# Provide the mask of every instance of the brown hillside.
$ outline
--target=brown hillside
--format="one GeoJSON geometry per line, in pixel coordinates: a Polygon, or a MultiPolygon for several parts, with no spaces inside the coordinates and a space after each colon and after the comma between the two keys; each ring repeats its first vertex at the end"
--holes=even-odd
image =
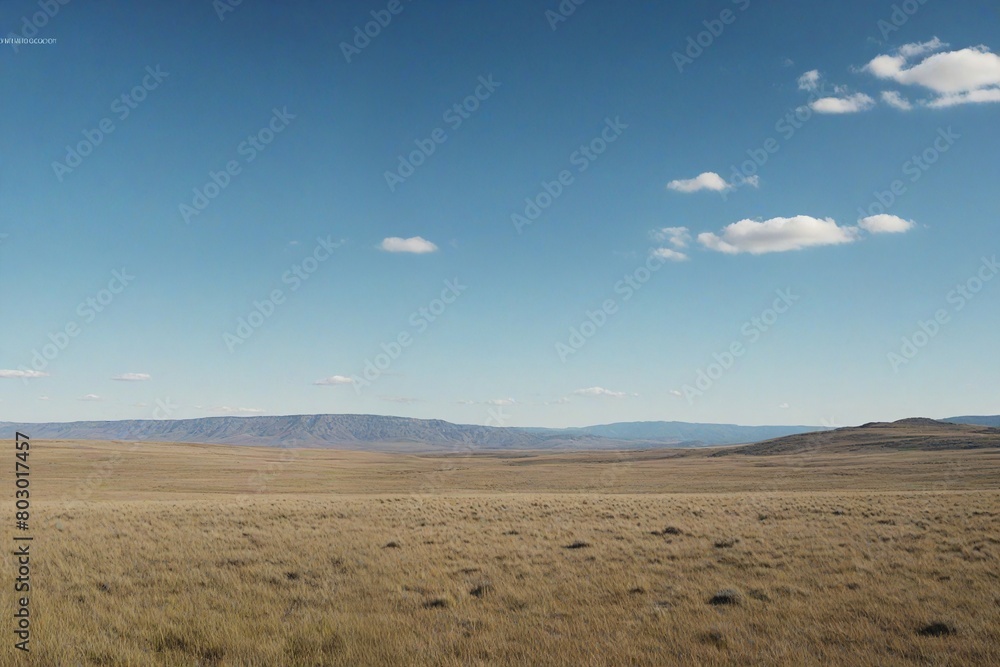
{"type": "Polygon", "coordinates": [[[1000,448],[1000,428],[948,423],[924,418],[910,418],[892,422],[873,422],[857,427],[849,427],[782,437],[744,446],[728,448],[714,452],[712,456],[746,455],[761,456],[810,452],[838,453],[883,450],[919,450],[926,451],[995,448],[1000,448]]]}

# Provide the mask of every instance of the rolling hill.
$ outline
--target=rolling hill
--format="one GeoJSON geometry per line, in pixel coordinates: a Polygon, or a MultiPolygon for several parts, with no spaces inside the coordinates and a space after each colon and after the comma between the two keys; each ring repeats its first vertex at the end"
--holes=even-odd
{"type": "Polygon", "coordinates": [[[912,418],[891,422],[874,422],[855,427],[840,428],[826,431],[791,435],[743,446],[728,448],[714,452],[711,456],[749,455],[760,456],[790,454],[809,452],[824,453],[837,453],[882,450],[939,450],[1000,448],[1000,428],[949,422],[923,418],[912,418]]]}

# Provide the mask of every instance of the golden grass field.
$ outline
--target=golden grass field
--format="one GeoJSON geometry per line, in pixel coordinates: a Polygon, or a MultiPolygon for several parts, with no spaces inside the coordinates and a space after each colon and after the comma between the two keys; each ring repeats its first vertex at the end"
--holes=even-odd
{"type": "MultiPolygon", "coordinates": [[[[1000,450],[711,457],[709,451],[435,456],[166,444],[32,442],[32,652],[28,655],[13,651],[13,561],[4,558],[2,665],[402,666],[409,665],[1000,665],[1000,450]]],[[[12,471],[6,466],[1,482],[13,497],[12,471]]],[[[2,538],[12,545],[9,520],[2,538]]]]}

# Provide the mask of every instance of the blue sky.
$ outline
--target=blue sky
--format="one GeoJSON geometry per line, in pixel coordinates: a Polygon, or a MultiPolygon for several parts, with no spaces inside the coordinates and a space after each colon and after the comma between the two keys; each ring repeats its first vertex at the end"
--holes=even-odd
{"type": "Polygon", "coordinates": [[[583,3],[565,17],[557,1],[307,3],[186,1],[160,6],[16,1],[0,9],[0,37],[55,39],[55,43],[0,44],[0,71],[5,87],[0,160],[0,420],[25,421],[351,412],[401,415],[482,424],[564,426],[634,420],[840,424],[908,417],[1000,412],[996,334],[1000,327],[996,178],[1000,139],[1000,13],[992,2],[914,2],[895,11],[892,2],[780,3],[747,0],[689,3],[583,3]]]}

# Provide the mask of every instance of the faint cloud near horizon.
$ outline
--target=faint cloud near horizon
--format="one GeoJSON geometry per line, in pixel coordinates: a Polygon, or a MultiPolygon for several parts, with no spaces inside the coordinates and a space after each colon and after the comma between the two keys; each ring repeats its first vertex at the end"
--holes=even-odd
{"type": "Polygon", "coordinates": [[[147,381],[151,379],[151,375],[144,373],[123,373],[125,374],[114,375],[111,379],[115,381],[147,381]]]}

